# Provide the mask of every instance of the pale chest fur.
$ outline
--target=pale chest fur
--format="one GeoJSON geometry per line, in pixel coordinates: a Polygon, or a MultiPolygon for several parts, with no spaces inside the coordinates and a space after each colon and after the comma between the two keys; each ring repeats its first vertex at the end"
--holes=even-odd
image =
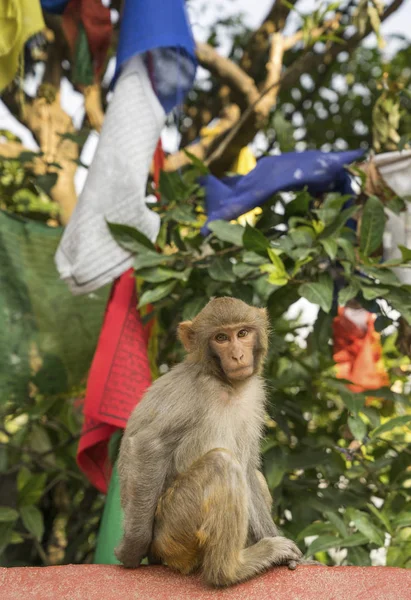
{"type": "Polygon", "coordinates": [[[265,397],[261,380],[254,378],[239,391],[220,391],[215,395],[211,389],[206,405],[199,412],[195,427],[188,436],[182,438],[175,452],[174,461],[176,470],[180,473],[184,471],[196,460],[214,448],[225,448],[231,451],[243,465],[247,465],[250,455],[250,448],[255,448],[261,435],[264,418],[264,405],[265,397]]]}

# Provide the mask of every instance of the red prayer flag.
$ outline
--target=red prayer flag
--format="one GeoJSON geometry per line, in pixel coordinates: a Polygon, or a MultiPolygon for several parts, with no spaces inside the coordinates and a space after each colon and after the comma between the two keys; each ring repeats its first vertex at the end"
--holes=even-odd
{"type": "Polygon", "coordinates": [[[98,76],[104,66],[107,53],[110,46],[112,33],[112,26],[110,13],[110,9],[102,4],[102,0],[70,0],[67,5],[64,11],[62,20],[63,30],[72,52],[74,52],[74,49],[78,31],[79,23],[82,22],[87,36],[88,43],[93,60],[94,71],[98,76]]]}
{"type": "Polygon", "coordinates": [[[374,327],[375,315],[368,313],[366,319],[365,327],[361,328],[348,318],[344,307],[339,307],[338,316],[334,318],[333,324],[334,338],[334,358],[337,368],[337,377],[348,380],[353,383],[347,386],[354,392],[361,392],[389,385],[389,379],[382,362],[382,350],[380,336],[374,327]]]}

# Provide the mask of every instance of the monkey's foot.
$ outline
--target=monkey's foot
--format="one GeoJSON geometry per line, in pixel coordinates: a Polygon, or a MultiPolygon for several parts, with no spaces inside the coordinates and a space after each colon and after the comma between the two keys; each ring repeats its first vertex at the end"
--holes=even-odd
{"type": "Polygon", "coordinates": [[[323,566],[323,567],[328,566],[318,561],[311,559],[306,559],[302,558],[296,561],[292,561],[288,564],[288,568],[291,570],[295,570],[298,565],[308,565],[323,566]]]}
{"type": "Polygon", "coordinates": [[[121,543],[115,548],[114,553],[116,557],[122,564],[126,568],[137,568],[140,564],[143,557],[140,552],[138,552],[134,545],[130,545],[123,539],[121,543]]]}
{"type": "Polygon", "coordinates": [[[302,557],[302,553],[295,543],[293,541],[281,536],[278,536],[273,538],[269,538],[271,547],[271,557],[273,565],[288,565],[290,569],[295,569],[302,557]]]}

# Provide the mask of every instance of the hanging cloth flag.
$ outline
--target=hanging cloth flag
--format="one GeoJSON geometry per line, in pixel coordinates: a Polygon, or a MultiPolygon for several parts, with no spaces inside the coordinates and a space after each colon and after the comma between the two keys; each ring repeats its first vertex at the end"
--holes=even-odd
{"type": "Polygon", "coordinates": [[[32,36],[45,28],[42,12],[39,0],[2,0],[0,3],[0,92],[10,84],[16,74],[18,69],[19,57],[22,53],[26,41],[32,36]]]}
{"type": "Polygon", "coordinates": [[[61,15],[64,11],[65,8],[69,1],[70,0],[41,0],[41,6],[43,10],[52,14],[57,14],[61,15]]]}
{"type": "Polygon", "coordinates": [[[277,156],[270,156],[261,158],[254,169],[248,175],[240,176],[224,177],[220,180],[210,174],[201,179],[206,191],[206,204],[208,219],[201,231],[204,236],[209,233],[208,223],[214,220],[221,219],[230,221],[258,206],[262,206],[274,193],[281,191],[296,191],[307,187],[309,192],[314,196],[325,192],[339,190],[350,185],[348,176],[344,169],[345,166],[361,158],[364,153],[363,149],[354,151],[338,152],[307,151],[302,153],[287,153],[277,156]]]}
{"type": "Polygon", "coordinates": [[[167,114],[182,102],[186,94],[191,88],[194,80],[196,68],[195,44],[187,16],[184,0],[124,0],[122,11],[119,40],[117,54],[116,79],[124,66],[131,57],[140,54],[147,60],[149,51],[152,64],[150,75],[157,96],[167,114]]]}
{"type": "MultiPolygon", "coordinates": [[[[244,146],[240,151],[232,166],[229,170],[233,173],[239,175],[246,175],[255,168],[257,162],[252,152],[248,146],[244,146]]],[[[244,226],[248,223],[251,225],[255,225],[255,219],[257,215],[261,214],[262,211],[260,207],[257,207],[252,210],[238,217],[238,219],[232,221],[233,223],[237,222],[244,226]]],[[[220,134],[222,130],[221,126],[217,124],[216,126],[211,125],[204,127],[200,130],[200,138],[210,137],[214,137],[220,134]]]]}
{"type": "Polygon", "coordinates": [[[334,345],[334,352],[333,357],[336,364],[338,378],[344,379],[353,382],[347,386],[354,392],[361,392],[387,386],[389,385],[389,379],[382,361],[382,348],[379,334],[375,331],[374,324],[376,316],[363,309],[353,309],[345,307],[338,307],[338,316],[333,319],[334,345]]]}
{"type": "Polygon", "coordinates": [[[86,396],[83,410],[85,417],[82,435],[79,444],[77,458],[78,465],[95,487],[105,494],[112,470],[108,458],[108,441],[117,428],[124,428],[132,411],[152,381],[147,353],[148,333],[143,327],[137,309],[136,282],[131,268],[115,282],[108,303],[103,325],[89,375],[86,396]]]}
{"type": "MultiPolygon", "coordinates": [[[[64,33],[70,47],[72,53],[75,58],[76,71],[77,75],[83,61],[87,59],[86,48],[84,48],[84,42],[79,44],[79,35],[81,40],[81,36],[85,37],[92,59],[92,69],[96,77],[100,75],[104,66],[112,35],[112,26],[109,8],[103,5],[102,0],[70,0],[64,10],[62,24],[64,33]]],[[[86,85],[90,85],[89,76],[84,80],[77,80],[77,82],[86,85]]]]}
{"type": "Polygon", "coordinates": [[[133,255],[121,247],[111,235],[106,221],[128,224],[135,227],[153,241],[157,238],[160,222],[159,216],[148,208],[145,202],[146,185],[151,162],[165,119],[165,114],[153,90],[142,57],[134,56],[124,68],[117,83],[105,117],[96,153],[89,170],[85,185],[65,231],[56,255],[56,262],[60,275],[67,283],[74,294],[88,293],[114,280],[133,265],[133,255]]]}
{"type": "Polygon", "coordinates": [[[165,121],[165,113],[181,102],[194,77],[195,69],[194,43],[187,20],[183,0],[149,0],[124,0],[120,33],[115,88],[104,121],[97,149],[83,190],[56,254],[56,263],[61,277],[66,280],[73,294],[88,293],[114,280],[132,266],[133,255],[118,245],[108,230],[107,221],[126,224],[136,227],[154,242],[160,226],[158,215],[146,207],[145,190],[152,156],[165,121]],[[149,60],[151,65],[151,82],[147,72],[149,60]]]}
{"type": "MultiPolygon", "coordinates": [[[[392,196],[398,195],[401,198],[411,197],[411,150],[405,150],[401,152],[390,152],[374,156],[371,161],[375,166],[378,174],[383,181],[392,191],[392,196]]],[[[405,246],[406,248],[411,249],[411,202],[405,202],[405,209],[396,215],[392,210],[387,211],[387,220],[384,233],[384,260],[388,260],[401,258],[401,252],[399,245],[405,246]]],[[[411,271],[406,268],[395,268],[394,271],[402,283],[411,285],[411,271]]]]}

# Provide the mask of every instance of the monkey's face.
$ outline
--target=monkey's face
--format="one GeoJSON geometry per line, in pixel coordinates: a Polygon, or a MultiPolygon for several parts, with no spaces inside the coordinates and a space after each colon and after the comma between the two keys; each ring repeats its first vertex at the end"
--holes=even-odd
{"type": "Polygon", "coordinates": [[[227,378],[231,381],[241,381],[246,379],[253,375],[255,369],[254,358],[255,355],[254,350],[256,345],[257,337],[256,331],[253,328],[241,326],[242,327],[225,327],[220,329],[211,336],[210,343],[212,353],[218,357],[222,368],[227,378]]]}

